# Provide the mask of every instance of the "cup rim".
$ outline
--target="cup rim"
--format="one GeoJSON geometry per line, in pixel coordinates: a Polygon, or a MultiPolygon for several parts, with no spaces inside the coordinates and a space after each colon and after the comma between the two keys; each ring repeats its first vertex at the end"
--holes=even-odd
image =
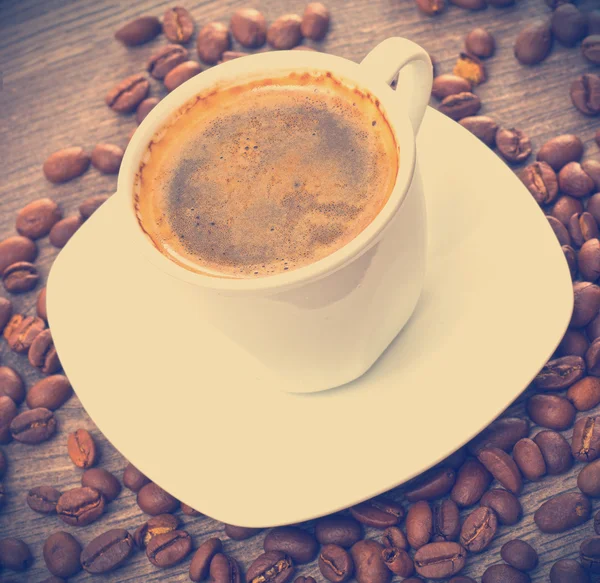
{"type": "Polygon", "coordinates": [[[340,269],[369,249],[379,238],[403,203],[412,180],[416,159],[414,131],[407,112],[403,110],[395,93],[387,83],[359,64],[340,57],[314,51],[278,51],[245,56],[221,64],[205,71],[187,81],[165,97],[152,109],[135,132],[126,150],[118,177],[117,196],[123,200],[132,234],[131,241],[148,260],[162,271],[176,278],[201,287],[234,293],[245,292],[278,292],[323,278],[340,269]],[[139,224],[134,204],[134,185],[142,157],[151,139],[170,115],[194,96],[212,87],[237,85],[248,81],[305,70],[315,72],[328,72],[371,93],[380,102],[385,116],[394,134],[400,157],[394,186],[388,200],[369,225],[352,240],[326,257],[292,271],[258,278],[223,278],[190,270],[178,264],[161,253],[139,224]]]}

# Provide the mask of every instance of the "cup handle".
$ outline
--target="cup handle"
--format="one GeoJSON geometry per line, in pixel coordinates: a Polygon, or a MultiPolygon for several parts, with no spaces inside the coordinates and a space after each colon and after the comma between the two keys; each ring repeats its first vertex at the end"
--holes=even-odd
{"type": "Polygon", "coordinates": [[[398,73],[398,85],[396,91],[403,106],[408,113],[415,135],[417,134],[427,107],[430,97],[433,79],[432,63],[428,53],[421,47],[410,40],[398,37],[393,37],[385,40],[378,45],[362,60],[361,65],[367,69],[370,74],[382,79],[389,85],[398,73]]]}

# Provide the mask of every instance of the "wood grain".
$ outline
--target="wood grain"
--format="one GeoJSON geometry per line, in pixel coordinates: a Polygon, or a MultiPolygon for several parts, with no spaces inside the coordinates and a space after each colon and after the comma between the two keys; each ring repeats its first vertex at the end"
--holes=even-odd
{"type": "MultiPolygon", "coordinates": [[[[41,174],[42,161],[54,150],[77,144],[89,150],[98,142],[116,143],[124,147],[135,122],[132,116],[117,116],[104,105],[104,94],[121,78],[140,71],[155,48],[165,42],[162,36],[145,46],[127,49],[113,39],[114,30],[126,20],[145,13],[160,16],[171,2],[148,0],[121,2],[117,0],[1,0],[0,5],[0,70],[2,74],[0,144],[2,175],[0,182],[0,239],[14,233],[14,214],[27,202],[46,195],[59,201],[65,215],[76,213],[79,203],[89,195],[113,193],[117,180],[91,169],[82,177],[64,185],[50,185],[41,174]]],[[[484,104],[482,112],[496,118],[503,126],[520,128],[530,135],[535,149],[557,133],[576,133],[586,142],[586,156],[600,158],[593,138],[599,119],[585,118],[571,106],[568,91],[571,79],[593,68],[582,59],[579,50],[555,46],[551,56],[540,66],[529,68],[519,65],[512,55],[512,45],[520,27],[535,18],[548,18],[549,12],[543,0],[521,0],[516,7],[471,13],[452,6],[440,17],[429,18],[417,12],[411,0],[328,0],[333,20],[331,33],[318,49],[359,61],[376,43],[392,35],[406,36],[427,48],[437,61],[437,73],[450,72],[468,31],[477,26],[485,26],[495,34],[498,46],[496,55],[486,63],[490,80],[476,90],[484,104]]],[[[59,432],[51,441],[36,447],[13,443],[3,447],[10,464],[4,483],[8,498],[0,517],[0,535],[21,537],[30,545],[36,560],[26,574],[0,573],[1,581],[27,582],[40,581],[48,575],[42,557],[43,540],[53,531],[68,530],[84,544],[108,528],[123,527],[133,531],[144,519],[131,492],[124,490],[100,521],[82,530],[65,526],[57,517],[36,515],[24,502],[27,490],[45,482],[63,490],[79,485],[81,471],[74,467],[66,453],[66,434],[82,426],[92,432],[101,449],[100,465],[121,477],[126,461],[103,437],[74,396],[57,413],[59,432]]],[[[578,463],[570,473],[527,484],[521,499],[526,515],[515,528],[502,527],[491,547],[485,553],[471,557],[464,573],[479,579],[487,566],[500,561],[499,547],[516,536],[530,542],[540,553],[540,565],[532,575],[533,582],[547,581],[550,564],[562,557],[576,558],[580,541],[593,533],[591,521],[576,530],[559,535],[543,535],[536,529],[531,516],[541,503],[556,493],[576,490],[576,476],[582,466],[578,463]]],[[[249,5],[262,10],[270,21],[287,12],[303,12],[304,0],[249,0],[183,0],[200,25],[213,20],[227,21],[235,8],[249,5]]],[[[105,581],[187,581],[188,562],[163,572],[153,567],[142,553],[136,553],[123,569],[101,578],[105,581]]],[[[191,518],[182,516],[185,527],[194,537],[196,546],[208,536],[224,536],[221,525],[207,517],[191,518]]],[[[246,567],[262,548],[262,534],[245,542],[225,541],[226,549],[246,567]]],[[[39,377],[24,358],[11,353],[4,341],[0,344],[1,362],[19,370],[29,387],[39,377]]],[[[42,240],[37,264],[45,278],[56,252],[42,240]]],[[[16,310],[28,314],[34,311],[36,292],[13,298],[16,310]]],[[[402,464],[402,443],[392,447],[391,463],[402,464]]],[[[299,571],[324,581],[314,564],[299,571]]],[[[523,415],[524,395],[508,412],[523,415]]],[[[389,447],[374,436],[364,436],[376,447],[389,447]]],[[[597,6],[596,0],[586,0],[579,3],[584,10],[597,6]]],[[[154,81],[151,94],[162,96],[165,91],[154,81]]],[[[85,581],[91,576],[81,573],[71,581],[85,581]]],[[[399,499],[402,492],[399,488],[390,495],[399,499]]],[[[193,57],[197,58],[193,41],[189,44],[193,57]]],[[[202,463],[201,449],[193,463],[202,463]]],[[[206,480],[216,469],[206,468],[206,480]]],[[[147,431],[160,431],[160,427],[150,425],[147,431]]],[[[89,310],[103,309],[90,304],[89,310]]],[[[310,467],[299,469],[310,474],[310,467]]],[[[487,389],[482,378],[482,393],[487,389]]]]}

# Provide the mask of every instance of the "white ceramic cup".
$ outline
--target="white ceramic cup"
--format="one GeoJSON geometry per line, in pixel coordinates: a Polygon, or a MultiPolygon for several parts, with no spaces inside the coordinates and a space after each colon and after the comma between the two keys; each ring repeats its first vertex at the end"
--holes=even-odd
{"type": "Polygon", "coordinates": [[[196,286],[208,321],[282,378],[282,388],[294,392],[315,392],[339,386],[358,378],[370,368],[410,318],[421,292],[425,267],[426,221],[423,193],[416,160],[415,137],[427,106],[432,84],[432,66],[427,52],[413,42],[400,38],[389,38],[372,50],[360,64],[320,52],[302,51],[267,52],[233,60],[208,70],[189,80],[161,101],[149,114],[135,133],[127,149],[119,175],[117,196],[123,204],[117,205],[127,216],[125,223],[133,245],[154,265],[166,273],[196,286]],[[399,149],[399,168],[394,188],[385,206],[367,228],[348,244],[321,260],[293,271],[256,279],[231,279],[209,276],[187,270],[160,253],[140,227],[133,205],[135,177],[148,143],[167,118],[190,98],[210,88],[229,86],[294,71],[330,72],[336,77],[369,92],[377,98],[394,133],[399,149]],[[398,87],[395,92],[389,85],[398,72],[398,87]]]}

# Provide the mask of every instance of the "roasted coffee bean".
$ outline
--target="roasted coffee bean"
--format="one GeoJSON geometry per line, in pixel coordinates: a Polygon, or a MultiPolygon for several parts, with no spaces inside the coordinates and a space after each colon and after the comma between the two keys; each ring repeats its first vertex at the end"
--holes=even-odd
{"type": "Polygon", "coordinates": [[[92,467],[95,463],[97,459],[97,451],[94,439],[88,431],[84,429],[78,429],[74,432],[69,434],[67,441],[67,448],[69,457],[76,466],[80,468],[85,469],[92,467]]]}
{"type": "Polygon", "coordinates": [[[269,27],[267,31],[267,41],[273,48],[286,50],[294,47],[300,43],[302,39],[302,18],[295,14],[286,14],[275,20],[269,27]]]}
{"type": "Polygon", "coordinates": [[[577,484],[582,493],[592,497],[600,497],[600,460],[596,460],[583,467],[578,476],[577,484]]]}
{"type": "Polygon", "coordinates": [[[29,507],[36,512],[43,514],[54,514],[56,511],[56,506],[61,494],[57,489],[51,486],[43,485],[30,489],[26,500],[29,507]]]}
{"type": "Polygon", "coordinates": [[[498,125],[492,118],[485,116],[471,116],[460,119],[459,123],[477,137],[483,142],[490,147],[494,147],[496,143],[496,134],[498,129],[498,125]]]}
{"type": "Polygon", "coordinates": [[[520,571],[509,565],[503,564],[496,564],[487,568],[482,577],[482,583],[530,583],[531,579],[527,574],[520,571]]]}
{"type": "Polygon", "coordinates": [[[594,181],[582,168],[578,162],[570,162],[561,169],[558,175],[559,186],[562,192],[568,195],[578,198],[584,197],[592,193],[595,187],[594,181]]]}
{"type": "Polygon", "coordinates": [[[600,378],[589,376],[582,379],[570,387],[566,396],[573,404],[578,411],[587,411],[593,408],[600,403],[600,378]]]}
{"type": "Polygon", "coordinates": [[[587,212],[576,214],[571,217],[568,228],[570,235],[574,245],[580,247],[587,241],[591,239],[597,239],[600,235],[600,231],[597,223],[593,216],[587,212]]]}
{"type": "Polygon", "coordinates": [[[574,279],[577,273],[577,255],[574,249],[567,245],[563,245],[562,249],[570,271],[571,278],[574,279]]]}
{"type": "MultiPolygon", "coordinates": [[[[362,540],[353,545],[351,551],[351,555],[353,560],[355,572],[355,577],[358,583],[390,583],[392,577],[392,573],[387,567],[383,559],[382,554],[383,546],[377,542],[372,540],[362,540]]],[[[250,582],[247,577],[247,583],[252,583],[250,582]]]]}
{"type": "Polygon", "coordinates": [[[582,113],[589,116],[594,116],[600,113],[600,75],[591,74],[585,74],[575,80],[571,85],[570,94],[573,105],[582,113]]]}
{"type": "Polygon", "coordinates": [[[559,220],[566,228],[572,215],[578,213],[584,212],[584,207],[580,200],[566,195],[561,195],[554,203],[550,211],[551,216],[559,220]]]}
{"type": "Polygon", "coordinates": [[[572,450],[573,456],[577,461],[584,462],[590,462],[596,459],[600,454],[600,417],[582,417],[577,420],[574,427],[572,439],[572,450]]]}
{"type": "Polygon", "coordinates": [[[595,191],[600,190],[600,161],[589,159],[581,162],[581,166],[583,170],[587,175],[591,177],[594,182],[595,187],[595,191]]]}
{"type": "Polygon", "coordinates": [[[208,64],[214,64],[219,61],[224,51],[230,50],[231,44],[231,39],[228,27],[219,22],[213,22],[204,26],[199,32],[196,43],[198,54],[201,60],[208,64]]]}
{"type": "Polygon", "coordinates": [[[106,174],[114,174],[118,173],[124,153],[121,147],[112,144],[101,143],[96,145],[91,155],[91,164],[97,169],[106,174]]]}
{"type": "Polygon", "coordinates": [[[115,38],[127,46],[136,46],[148,42],[156,37],[161,31],[161,25],[159,19],[153,16],[142,16],[127,23],[118,29],[115,34],[115,38]]]}
{"type": "Polygon", "coordinates": [[[34,560],[28,545],[23,540],[16,538],[8,537],[0,539],[0,565],[7,569],[14,571],[24,571],[31,565],[34,560]]]}
{"type": "Polygon", "coordinates": [[[541,146],[536,159],[547,163],[557,172],[568,163],[574,161],[579,161],[583,154],[583,143],[577,136],[570,134],[563,134],[549,140],[541,146]]]}
{"type": "Polygon", "coordinates": [[[164,568],[173,566],[181,562],[192,551],[192,541],[191,537],[186,531],[180,530],[176,530],[166,533],[157,535],[150,540],[146,548],[146,554],[151,563],[158,567],[164,568]]]}
{"type": "Polygon", "coordinates": [[[596,338],[592,343],[588,349],[586,353],[586,362],[588,369],[589,375],[600,376],[600,338],[596,338]]]}
{"type": "Polygon", "coordinates": [[[562,559],[553,564],[550,573],[550,583],[590,583],[589,577],[579,562],[571,559],[562,559]]]}
{"type": "Polygon", "coordinates": [[[182,513],[187,516],[197,517],[202,515],[201,513],[190,506],[186,504],[182,503],[180,505],[182,513]]]}
{"type": "Polygon", "coordinates": [[[273,551],[281,551],[291,558],[295,564],[302,564],[311,562],[316,557],[318,549],[318,544],[315,538],[311,534],[304,530],[294,526],[276,527],[268,532],[264,540],[263,547],[266,552],[273,551]]]}
{"type": "Polygon", "coordinates": [[[556,9],[552,16],[551,23],[552,31],[556,39],[562,44],[569,47],[575,46],[581,40],[585,37],[587,30],[587,17],[577,7],[572,4],[568,3],[560,6],[556,9]]]}
{"type": "MultiPolygon", "coordinates": [[[[580,330],[574,329],[568,329],[565,333],[557,350],[557,354],[564,356],[579,356],[584,357],[590,345],[590,343],[585,333],[580,330]]],[[[581,381],[577,381],[573,386],[577,385],[581,381]]],[[[583,380],[590,377],[585,377],[583,380]]]]}
{"type": "Polygon", "coordinates": [[[581,49],[583,55],[586,59],[592,63],[596,64],[600,64],[600,34],[594,34],[586,37],[583,41],[581,49]]]}
{"type": "Polygon", "coordinates": [[[57,424],[54,415],[50,410],[41,407],[22,412],[13,419],[10,425],[10,429],[13,439],[25,444],[37,444],[50,439],[56,430],[57,424]]]}
{"type": "Polygon", "coordinates": [[[323,39],[326,35],[329,28],[330,16],[328,9],[321,2],[311,2],[306,7],[302,18],[301,31],[303,37],[318,41],[323,39]]]}
{"type": "MultiPolygon", "coordinates": [[[[571,326],[576,328],[585,326],[591,322],[596,316],[600,307],[600,287],[592,283],[587,282],[578,282],[573,285],[574,299],[574,306],[570,324],[571,326]]],[[[585,264],[587,265],[586,270],[590,272],[591,276],[591,268],[588,270],[589,264],[586,260],[587,253],[582,256],[581,249],[578,257],[579,262],[583,259],[585,264]]],[[[588,245],[595,240],[590,240],[583,245],[582,249],[591,249],[588,245]]],[[[589,370],[589,364],[586,356],[586,364],[589,370]]]]}
{"type": "Polygon", "coordinates": [[[420,11],[429,16],[434,16],[443,12],[446,6],[446,0],[415,0],[416,5],[420,11]]]}
{"type": "Polygon", "coordinates": [[[155,97],[150,97],[145,99],[137,106],[136,113],[136,120],[138,124],[141,124],[142,122],[152,109],[159,103],[160,99],[155,97]]]}
{"type": "Polygon", "coordinates": [[[552,33],[550,23],[546,21],[539,20],[527,25],[521,30],[516,39],[514,46],[514,53],[519,62],[525,65],[534,65],[539,63],[547,57],[552,47],[552,33]]]}
{"type": "Polygon", "coordinates": [[[4,335],[10,348],[15,352],[22,354],[28,352],[33,342],[37,336],[45,327],[45,323],[39,318],[30,316],[24,317],[19,314],[13,316],[7,325],[4,330],[4,335]]]}
{"type": "Polygon", "coordinates": [[[209,568],[213,557],[222,552],[222,543],[220,539],[216,538],[209,538],[201,544],[195,552],[190,563],[189,574],[190,580],[196,583],[206,579],[209,573],[209,568]]]}
{"type": "Polygon", "coordinates": [[[435,542],[427,545],[418,550],[414,557],[415,568],[418,574],[426,578],[439,579],[450,577],[458,573],[464,568],[466,561],[466,550],[460,544],[453,542],[435,542]]]}
{"type": "MultiPolygon", "coordinates": [[[[179,520],[177,517],[170,514],[162,514],[153,517],[136,529],[134,533],[133,538],[137,547],[143,550],[154,536],[171,532],[177,530],[179,524],[179,520]]],[[[219,550],[214,552],[220,552],[220,546],[219,550]]]]}
{"type": "Polygon", "coordinates": [[[552,391],[565,389],[585,376],[586,367],[583,358],[574,356],[565,356],[547,362],[540,372],[535,376],[534,383],[536,388],[548,391],[552,391]]]}
{"type": "MultiPolygon", "coordinates": [[[[248,56],[249,53],[242,52],[238,51],[225,51],[222,55],[221,62],[225,62],[236,59],[241,57],[248,56]]],[[[309,47],[303,46],[299,46],[294,49],[301,50],[314,50],[309,47]]]]}
{"type": "Polygon", "coordinates": [[[504,417],[494,421],[483,431],[469,443],[469,450],[473,455],[477,455],[482,448],[489,447],[496,447],[510,452],[516,442],[520,439],[529,435],[529,425],[528,420],[514,417],[504,417]]]}
{"type": "MultiPolygon", "coordinates": [[[[49,329],[45,329],[35,337],[28,352],[28,358],[31,365],[39,369],[45,374],[53,374],[59,371],[61,366],[56,349],[55,349],[51,333],[49,329]]],[[[45,405],[35,405],[38,406],[47,406],[45,405]]],[[[28,396],[32,393],[30,392],[28,396]]]]}
{"type": "Polygon", "coordinates": [[[461,447],[446,458],[439,464],[457,470],[463,465],[467,458],[467,452],[466,447],[461,447]]]}
{"type": "Polygon", "coordinates": [[[35,288],[38,283],[40,278],[37,269],[33,264],[26,262],[18,262],[7,267],[4,271],[2,277],[3,285],[7,291],[14,294],[28,292],[35,288]]]}
{"type": "Polygon", "coordinates": [[[457,505],[452,499],[447,499],[433,506],[433,534],[432,539],[434,542],[447,541],[452,541],[457,539],[459,535],[461,526],[460,521],[460,513],[457,505]]]}
{"type": "Polygon", "coordinates": [[[126,78],[115,86],[106,96],[105,100],[108,106],[116,112],[121,113],[128,113],[134,111],[137,107],[147,96],[150,88],[149,82],[143,74],[135,74],[126,78]]]}
{"type": "Polygon", "coordinates": [[[582,565],[588,572],[596,574],[600,573],[600,537],[590,537],[582,542],[580,546],[580,560],[582,565]]]}
{"type": "Polygon", "coordinates": [[[118,529],[112,529],[98,536],[86,545],[81,554],[80,559],[82,567],[88,572],[94,574],[100,574],[109,572],[114,570],[124,563],[133,552],[133,540],[129,532],[124,529],[116,528],[118,529]]]}
{"type": "Polygon", "coordinates": [[[261,47],[266,41],[267,26],[265,18],[262,13],[257,10],[250,8],[243,8],[235,11],[231,18],[230,25],[230,29],[233,36],[243,47],[254,48],[261,47]]]}
{"type": "MultiPolygon", "coordinates": [[[[362,528],[359,522],[351,517],[334,515],[318,519],[315,525],[315,535],[318,542],[323,545],[330,544],[334,544],[345,548],[349,548],[362,538],[362,528]]],[[[391,527],[384,532],[384,539],[389,531],[396,527],[391,527]]]]}
{"type": "Polygon", "coordinates": [[[566,472],[573,466],[573,460],[570,445],[563,435],[551,430],[543,430],[534,437],[534,441],[540,448],[546,464],[547,473],[550,475],[558,475],[566,472]]]}
{"type": "Polygon", "coordinates": [[[69,399],[72,394],[72,389],[67,377],[60,375],[53,375],[42,379],[33,385],[28,392],[26,400],[28,407],[31,409],[42,407],[53,411],[59,408],[69,399]]]}
{"type": "Polygon", "coordinates": [[[126,467],[124,471],[123,478],[123,483],[125,487],[136,493],[145,485],[151,482],[150,480],[134,466],[129,463],[126,467]]]}
{"type": "Polygon", "coordinates": [[[560,431],[567,429],[572,426],[576,415],[576,410],[566,398],[554,395],[534,395],[528,400],[527,409],[528,414],[534,423],[543,427],[560,431]]]}
{"type": "Polygon", "coordinates": [[[499,152],[504,159],[511,163],[518,163],[523,161],[529,157],[532,151],[531,142],[528,136],[524,134],[521,130],[514,128],[507,129],[501,127],[496,134],[496,145],[499,152]]]}
{"type": "MultiPolygon", "coordinates": [[[[352,559],[347,550],[340,546],[332,544],[327,544],[321,549],[318,560],[319,569],[325,578],[333,583],[342,583],[350,579],[353,575],[354,567],[352,559]]],[[[391,549],[385,549],[381,552],[384,552],[391,549]]],[[[385,554],[383,558],[385,561],[385,554]]]]}
{"type": "Polygon", "coordinates": [[[103,468],[91,468],[82,473],[81,486],[94,488],[100,492],[104,498],[106,502],[110,502],[118,496],[121,490],[121,484],[115,476],[107,470],[103,468]]]}
{"type": "Polygon", "coordinates": [[[515,445],[512,454],[513,458],[519,469],[525,478],[531,481],[536,481],[542,478],[546,473],[546,465],[541,451],[538,445],[531,439],[527,438],[523,438],[515,445]]]}
{"type": "Polygon", "coordinates": [[[550,204],[555,200],[558,194],[558,180],[556,174],[550,165],[544,162],[536,162],[526,167],[521,174],[521,179],[538,204],[550,204]]]}
{"type": "Polygon", "coordinates": [[[467,36],[465,42],[465,47],[467,52],[480,58],[487,58],[492,56],[495,51],[495,39],[489,31],[483,28],[474,28],[467,36]]]}
{"type": "Polygon", "coordinates": [[[17,415],[17,408],[15,403],[9,396],[0,396],[0,443],[7,444],[11,439],[10,426],[13,420],[17,415]]]}
{"type": "Polygon", "coordinates": [[[435,77],[432,86],[432,95],[439,100],[442,100],[451,95],[455,95],[459,93],[470,92],[472,87],[470,82],[462,77],[451,74],[444,74],[435,77]]]}
{"type": "Polygon", "coordinates": [[[382,541],[383,545],[387,548],[398,548],[404,550],[408,550],[409,546],[406,536],[402,530],[399,527],[395,526],[394,527],[390,527],[385,530],[382,537],[382,541]]]}
{"type": "Polygon", "coordinates": [[[7,366],[0,366],[0,396],[8,396],[17,404],[21,403],[25,397],[25,389],[23,381],[17,372],[13,369],[7,366]]]}
{"type": "Polygon", "coordinates": [[[409,554],[404,550],[395,547],[387,548],[387,547],[382,550],[382,557],[386,565],[391,572],[402,577],[407,577],[413,574],[414,570],[414,564],[409,554]]]}
{"type": "Polygon", "coordinates": [[[78,488],[74,488],[62,494],[57,503],[57,513],[62,520],[67,524],[71,526],[85,526],[97,520],[104,513],[105,502],[103,497],[99,491],[93,488],[87,487],[82,487],[78,488]]]}
{"type": "Polygon", "coordinates": [[[248,539],[254,536],[263,530],[259,528],[243,527],[233,525],[225,524],[224,530],[226,535],[233,540],[239,541],[248,539]]]}
{"type": "Polygon", "coordinates": [[[462,526],[459,541],[466,550],[473,553],[481,552],[487,548],[491,542],[497,530],[498,522],[497,516],[491,508],[485,506],[481,506],[473,511],[465,520],[462,526]]]}
{"type": "Polygon", "coordinates": [[[7,238],[0,242],[0,275],[2,275],[5,269],[10,265],[21,262],[33,262],[37,256],[37,248],[35,242],[29,238],[19,235],[15,235],[7,238]]]}
{"type": "Polygon", "coordinates": [[[453,73],[468,80],[474,87],[486,81],[487,76],[484,64],[474,55],[462,52],[459,57],[453,69],[453,73]]]}
{"type": "Polygon", "coordinates": [[[79,211],[81,216],[83,220],[86,220],[109,198],[107,195],[96,195],[86,199],[79,207],[79,211]]]}
{"type": "Polygon", "coordinates": [[[456,482],[450,494],[451,499],[460,507],[467,507],[477,503],[487,489],[492,480],[492,476],[478,460],[469,459],[463,465],[458,472],[456,482]]]}
{"type": "Polygon", "coordinates": [[[456,476],[453,469],[441,467],[429,474],[427,474],[418,482],[416,486],[405,492],[405,497],[408,502],[415,502],[421,500],[433,500],[441,497],[448,493],[452,488],[455,482],[456,476]]]}
{"type": "Polygon", "coordinates": [[[5,328],[11,319],[13,314],[13,309],[12,302],[6,298],[0,297],[0,331],[6,338],[5,328]]]}
{"type": "Polygon", "coordinates": [[[191,38],[194,31],[194,20],[192,16],[186,8],[182,6],[176,6],[166,10],[163,16],[163,31],[166,38],[173,43],[179,43],[186,44],[191,38]]]}
{"type": "Polygon", "coordinates": [[[443,99],[438,109],[453,120],[459,120],[465,117],[473,116],[478,112],[481,107],[480,99],[475,94],[468,92],[461,92],[461,93],[450,95],[443,99]]]}
{"type": "Polygon", "coordinates": [[[162,47],[150,57],[147,66],[147,70],[153,78],[163,80],[167,74],[178,65],[188,59],[188,50],[177,44],[169,44],[162,47]]]}
{"type": "Polygon", "coordinates": [[[501,552],[502,559],[515,568],[521,571],[529,571],[535,568],[538,563],[538,553],[527,542],[518,539],[514,539],[502,545],[501,552]]]}
{"type": "Polygon", "coordinates": [[[349,510],[353,517],[361,523],[371,527],[384,529],[390,526],[394,526],[401,521],[405,513],[403,507],[398,503],[388,499],[382,498],[376,498],[364,502],[350,508],[349,510]]]}
{"type": "Polygon", "coordinates": [[[90,164],[90,155],[84,151],[81,147],[70,147],[55,152],[48,157],[43,165],[43,171],[46,178],[53,183],[63,183],[82,175],[88,168],[90,164]]]}
{"type": "Polygon", "coordinates": [[[142,511],[153,516],[174,512],[179,506],[179,501],[172,496],[157,485],[151,482],[142,487],[137,494],[137,503],[142,511]]]}
{"type": "Polygon", "coordinates": [[[416,550],[428,543],[431,539],[433,532],[433,515],[431,507],[427,501],[419,501],[409,508],[406,519],[406,534],[409,545],[416,550]]]}
{"type": "Polygon", "coordinates": [[[261,555],[254,560],[246,572],[246,583],[286,583],[292,579],[295,571],[295,568],[291,559],[282,552],[278,551],[271,551],[261,555]]]}
{"type": "Polygon", "coordinates": [[[209,570],[211,583],[241,583],[242,578],[239,566],[235,559],[227,555],[219,553],[211,561],[209,570]]]}
{"type": "Polygon", "coordinates": [[[45,542],[43,548],[43,552],[44,560],[48,569],[53,575],[64,578],[71,577],[81,571],[80,556],[82,548],[79,542],[68,532],[59,531],[51,534],[45,542]]]}
{"type": "Polygon", "coordinates": [[[579,493],[562,493],[551,498],[542,504],[534,514],[534,520],[539,529],[545,533],[560,533],[580,525],[587,521],[590,517],[592,508],[589,498],[583,494],[579,493]]]}
{"type": "Polygon", "coordinates": [[[200,73],[202,69],[200,65],[194,61],[186,61],[181,63],[168,72],[164,78],[164,83],[165,87],[168,91],[172,91],[188,80],[200,73]]]}
{"type": "Polygon", "coordinates": [[[520,502],[512,493],[502,489],[492,489],[485,493],[480,501],[480,505],[488,507],[495,511],[499,523],[505,525],[512,525],[517,523],[520,519],[522,515],[522,508],[520,502]]]}

